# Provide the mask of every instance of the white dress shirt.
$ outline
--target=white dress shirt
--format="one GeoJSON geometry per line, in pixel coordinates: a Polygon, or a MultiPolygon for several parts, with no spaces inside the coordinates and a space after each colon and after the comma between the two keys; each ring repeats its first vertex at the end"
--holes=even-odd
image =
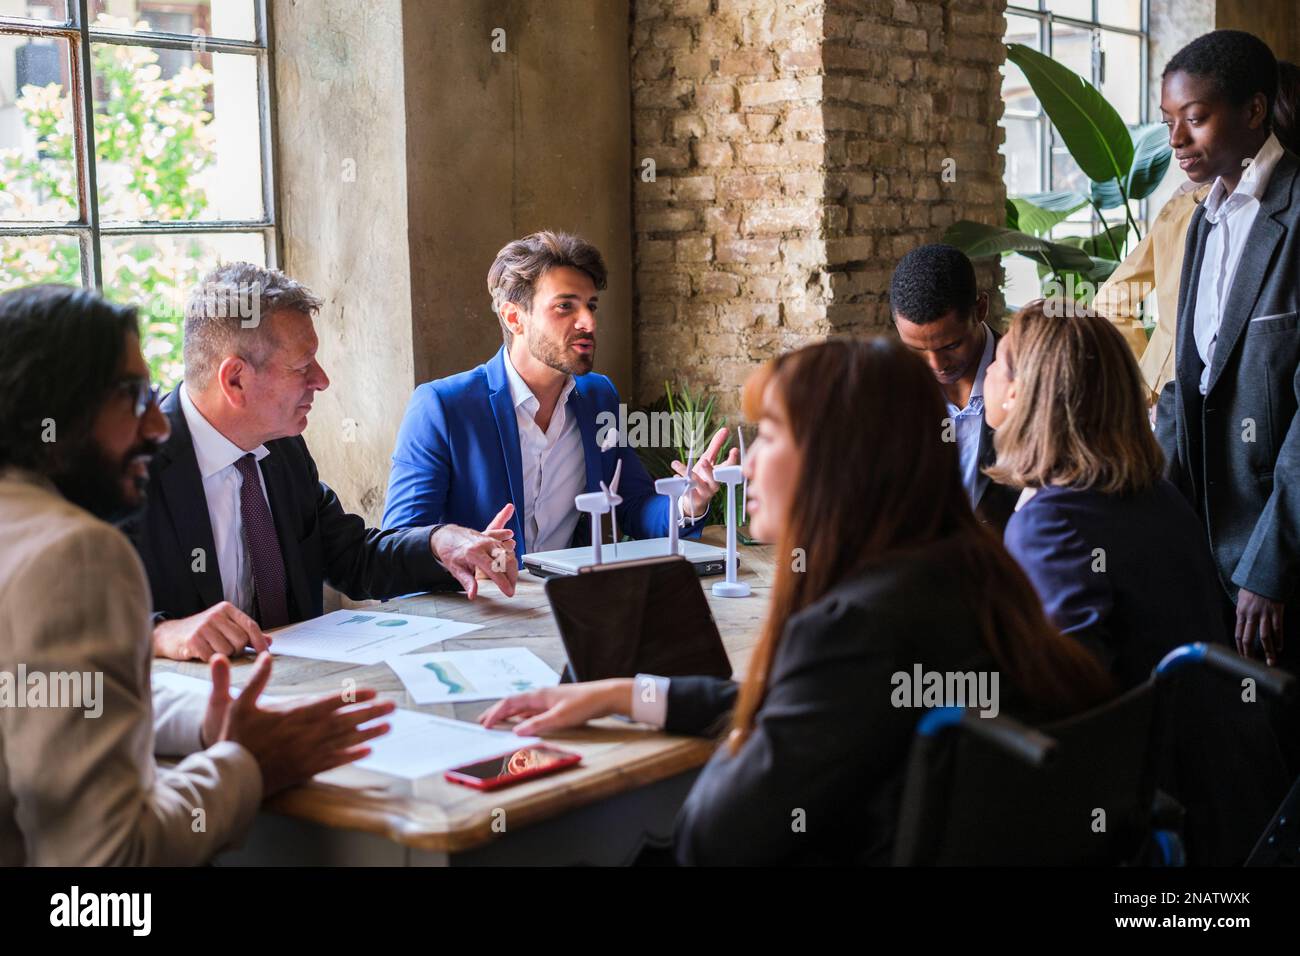
{"type": "Polygon", "coordinates": [[[635,721],[661,730],[666,723],[668,695],[670,686],[670,678],[638,673],[634,681],[632,703],[629,716],[635,721]]]}
{"type": "MultiPolygon", "coordinates": [[[[252,566],[243,533],[240,494],[243,480],[234,463],[248,453],[232,442],[207,421],[192,401],[185,386],[180,389],[180,403],[191,437],[203,486],[216,554],[207,556],[206,561],[216,560],[220,571],[224,599],[252,617],[254,611],[254,591],[252,566]]],[[[270,452],[263,444],[250,451],[259,463],[270,452]]],[[[271,508],[260,468],[258,472],[263,496],[271,508]]]]}
{"type": "Polygon", "coordinates": [[[1198,281],[1194,321],[1194,338],[1203,366],[1199,384],[1201,395],[1207,391],[1217,337],[1240,258],[1260,207],[1260,201],[1283,150],[1275,135],[1271,134],[1243,173],[1237,187],[1229,194],[1221,178],[1216,179],[1205,201],[1205,217],[1211,228],[1206,243],[1198,281]]]}
{"type": "Polygon", "coordinates": [[[530,553],[568,548],[580,516],[573,501],[586,488],[586,464],[581,435],[576,419],[567,413],[567,402],[576,384],[572,376],[568,377],[545,432],[537,425],[535,417],[541,404],[514,367],[507,352],[505,359],[505,369],[516,414],[519,435],[524,499],[521,518],[525,550],[530,553]]]}

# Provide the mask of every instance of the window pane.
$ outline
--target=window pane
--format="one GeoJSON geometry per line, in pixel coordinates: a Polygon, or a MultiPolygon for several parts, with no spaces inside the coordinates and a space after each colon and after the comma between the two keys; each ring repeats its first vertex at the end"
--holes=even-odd
{"type": "Polygon", "coordinates": [[[1052,58],[1092,83],[1093,79],[1092,68],[1092,30],[1059,24],[1054,24],[1052,31],[1052,58]]]}
{"type": "MultiPolygon", "coordinates": [[[[1015,64],[1008,60],[1003,64],[1003,79],[1002,94],[1007,110],[1016,111],[1038,112],[1039,105],[1022,70],[1015,64]]],[[[1022,44],[1036,50],[1041,49],[1039,34],[1039,21],[1035,19],[1008,15],[1005,42],[1022,44]]]]}
{"type": "Polygon", "coordinates": [[[1084,20],[1091,20],[1093,15],[1092,6],[1092,0],[1048,0],[1047,8],[1059,16],[1066,16],[1084,20]]]}
{"type": "Polygon", "coordinates": [[[102,221],[193,220],[261,220],[263,215],[257,61],[252,55],[180,52],[185,62],[168,78],[157,49],[94,43],[93,56],[97,166],[100,212],[102,221]]]}
{"type": "Polygon", "coordinates": [[[42,21],[67,22],[68,16],[66,0],[0,0],[0,16],[42,21]]]}
{"type": "Polygon", "coordinates": [[[1141,25],[1141,0],[1099,0],[1099,21],[1104,24],[1134,29],[1139,29],[1141,25]]]}
{"type": "Polygon", "coordinates": [[[1018,308],[1042,296],[1042,285],[1037,273],[1037,265],[1031,260],[1019,255],[1011,255],[1003,258],[1002,263],[1005,273],[1004,297],[1009,308],[1018,308]]]}
{"type": "Polygon", "coordinates": [[[265,246],[261,232],[207,235],[131,236],[103,236],[101,244],[104,293],[116,301],[138,305],[140,311],[143,349],[156,381],[171,387],[182,377],[181,335],[185,302],[191,289],[204,274],[222,262],[246,261],[265,266],[265,246]]]}
{"type": "Polygon", "coordinates": [[[144,0],[91,0],[90,17],[96,28],[121,32],[155,32],[252,41],[256,39],[254,0],[191,0],[185,3],[144,0]]]}
{"type": "Polygon", "coordinates": [[[42,282],[56,282],[81,285],[81,270],[79,242],[75,236],[57,235],[35,236],[0,236],[0,291],[42,282]]]}
{"type": "Polygon", "coordinates": [[[1091,190],[1091,182],[1079,167],[1066,148],[1060,146],[1052,148],[1052,179],[1050,190],[1067,190],[1089,195],[1091,190]]]}
{"type": "Polygon", "coordinates": [[[1040,157],[1038,133],[1040,126],[1038,121],[1031,120],[1005,119],[1003,123],[1006,133],[1006,140],[999,148],[1005,159],[1004,179],[1009,197],[1040,191],[1040,157]]]}
{"type": "Polygon", "coordinates": [[[1107,101],[1116,109],[1127,124],[1134,127],[1141,122],[1141,37],[1101,30],[1101,47],[1105,54],[1103,79],[1100,89],[1107,101]]]}
{"type": "Polygon", "coordinates": [[[78,218],[78,203],[73,123],[73,103],[69,88],[68,44],[64,41],[0,36],[0,220],[69,222],[78,218]]]}

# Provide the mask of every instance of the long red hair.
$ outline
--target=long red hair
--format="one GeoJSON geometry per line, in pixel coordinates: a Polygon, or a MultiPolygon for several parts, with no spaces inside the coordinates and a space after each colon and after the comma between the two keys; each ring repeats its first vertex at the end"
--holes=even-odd
{"type": "Polygon", "coordinates": [[[956,544],[964,568],[953,584],[963,594],[985,643],[1001,672],[1042,716],[1057,716],[1077,712],[1102,701],[1114,691],[1108,674],[1080,644],[1060,634],[1047,619],[1031,583],[995,534],[976,519],[960,480],[956,445],[945,432],[947,411],[930,369],[896,339],[881,336],[863,340],[834,339],[782,355],[756,372],[745,385],[743,410],[751,422],[761,418],[765,402],[777,403],[800,452],[799,473],[785,528],[777,547],[776,573],[768,615],[741,688],[733,718],[731,748],[736,751],[750,734],[765,695],[776,651],[790,617],[864,570],[942,542],[956,544]],[[803,549],[803,570],[794,570],[791,556],[803,549]]]}

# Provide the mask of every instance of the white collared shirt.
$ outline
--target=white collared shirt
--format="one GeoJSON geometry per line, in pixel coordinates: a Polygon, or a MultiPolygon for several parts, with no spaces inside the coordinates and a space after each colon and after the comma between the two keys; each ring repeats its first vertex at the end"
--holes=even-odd
{"type": "Polygon", "coordinates": [[[534,419],[541,404],[514,367],[507,352],[505,356],[505,369],[517,420],[520,445],[523,496],[521,520],[526,551],[530,553],[568,548],[580,517],[574,498],[586,489],[586,464],[581,435],[576,419],[567,413],[567,401],[577,383],[572,375],[568,376],[546,431],[542,431],[534,419]]]}
{"type": "Polygon", "coordinates": [[[1194,338],[1203,366],[1199,384],[1201,395],[1207,392],[1216,341],[1239,262],[1273,170],[1284,153],[1275,135],[1271,135],[1244,171],[1236,188],[1229,194],[1221,178],[1216,179],[1204,203],[1206,220],[1210,225],[1198,281],[1194,321],[1194,338]]]}
{"type": "Polygon", "coordinates": [[[984,406],[983,389],[987,369],[992,363],[995,352],[994,334],[984,322],[985,343],[970,396],[965,408],[959,408],[950,402],[946,403],[949,416],[953,421],[962,481],[972,505],[977,504],[977,495],[981,478],[979,466],[980,446],[984,421],[984,406]]]}
{"type": "MultiPolygon", "coordinates": [[[[216,554],[207,556],[206,561],[216,560],[220,571],[224,599],[252,617],[254,611],[254,588],[251,562],[243,534],[240,494],[243,480],[234,463],[248,453],[228,439],[205,418],[190,398],[186,387],[181,385],[180,404],[190,433],[203,486],[216,554]]],[[[270,452],[263,444],[250,451],[259,463],[270,452]]],[[[258,469],[263,495],[270,506],[263,477],[258,469]]]]}

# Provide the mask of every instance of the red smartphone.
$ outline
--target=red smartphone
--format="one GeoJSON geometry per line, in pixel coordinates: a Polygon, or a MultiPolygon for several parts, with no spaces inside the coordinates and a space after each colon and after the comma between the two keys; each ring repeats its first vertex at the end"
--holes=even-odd
{"type": "Polygon", "coordinates": [[[446,780],[482,790],[491,790],[557,771],[578,764],[581,759],[580,755],[546,745],[535,745],[525,747],[504,755],[446,770],[445,775],[446,780]]]}

